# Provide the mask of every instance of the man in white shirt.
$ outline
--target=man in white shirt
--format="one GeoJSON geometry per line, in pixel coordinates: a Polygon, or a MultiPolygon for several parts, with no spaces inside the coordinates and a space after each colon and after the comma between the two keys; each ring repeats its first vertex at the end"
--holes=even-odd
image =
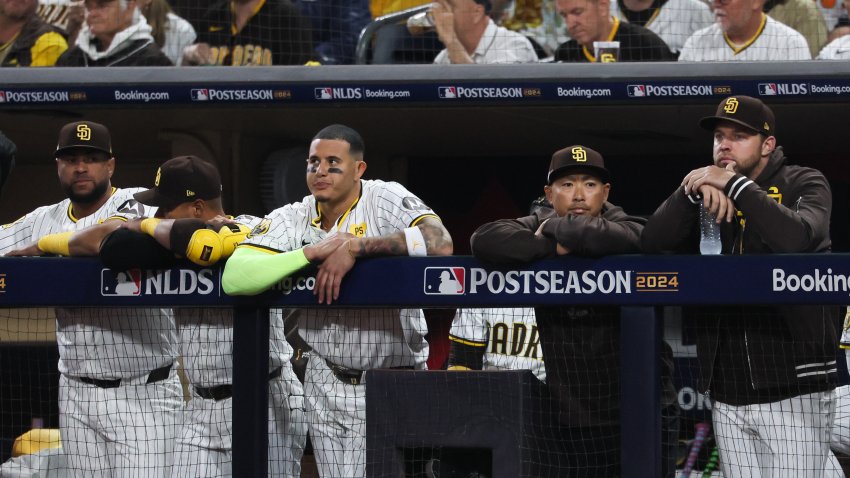
{"type": "Polygon", "coordinates": [[[800,33],[769,17],[763,13],[764,0],[713,0],[712,5],[716,24],[698,31],[686,41],[680,53],[679,61],[761,61],[784,60],[804,60],[811,59],[808,43],[800,33]]]}
{"type": "Polygon", "coordinates": [[[817,60],[850,60],[850,35],[846,35],[837,38],[825,46],[817,56],[817,60]]]}
{"type": "Polygon", "coordinates": [[[434,64],[482,64],[535,62],[538,58],[529,40],[523,35],[496,25],[488,15],[491,9],[490,0],[437,0],[433,5],[431,11],[439,38],[445,47],[434,60],[434,64]]]}

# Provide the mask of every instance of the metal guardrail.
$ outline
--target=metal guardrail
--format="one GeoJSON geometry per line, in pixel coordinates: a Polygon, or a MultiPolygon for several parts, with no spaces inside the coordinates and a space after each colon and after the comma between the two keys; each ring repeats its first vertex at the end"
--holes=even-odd
{"type": "Polygon", "coordinates": [[[430,4],[415,7],[401,11],[388,14],[377,18],[364,27],[359,36],[355,51],[355,63],[359,65],[364,65],[368,63],[368,50],[373,37],[378,30],[386,25],[397,23],[419,13],[430,9],[430,4]]]}

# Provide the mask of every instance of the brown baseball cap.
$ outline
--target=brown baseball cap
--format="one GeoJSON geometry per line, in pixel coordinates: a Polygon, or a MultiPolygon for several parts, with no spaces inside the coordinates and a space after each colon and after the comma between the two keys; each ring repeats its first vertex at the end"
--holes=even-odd
{"type": "Polygon", "coordinates": [[[610,173],[605,167],[602,155],[594,150],[581,145],[573,145],[560,150],[554,153],[552,157],[547,178],[547,184],[551,185],[554,180],[561,176],[573,171],[585,171],[599,177],[604,183],[608,183],[610,178],[610,173]]]}
{"type": "Polygon", "coordinates": [[[775,136],[775,119],[772,110],[759,99],[748,96],[740,95],[729,97],[721,101],[714,116],[705,117],[700,120],[699,124],[702,128],[713,131],[719,121],[729,121],[743,126],[755,132],[769,136],[775,136]]]}
{"type": "Polygon", "coordinates": [[[166,161],[157,171],[154,186],[148,190],[134,194],[134,198],[143,204],[160,207],[174,207],[183,203],[200,199],[208,200],[221,197],[222,187],[221,180],[217,167],[212,163],[195,156],[180,156],[166,161]]]}
{"type": "Polygon", "coordinates": [[[79,148],[85,148],[100,151],[107,154],[112,157],[112,152],[111,137],[108,129],[103,125],[95,122],[87,121],[80,121],[65,124],[60,131],[57,147],[55,153],[55,157],[59,156],[70,149],[79,148]]]}

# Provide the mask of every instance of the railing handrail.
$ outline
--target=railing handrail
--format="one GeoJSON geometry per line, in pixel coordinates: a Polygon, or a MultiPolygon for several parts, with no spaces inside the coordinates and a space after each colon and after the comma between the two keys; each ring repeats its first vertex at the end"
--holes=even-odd
{"type": "MultiPolygon", "coordinates": [[[[850,300],[850,254],[779,254],[739,256],[624,255],[593,259],[570,257],[545,260],[526,265],[494,266],[467,256],[430,257],[426,258],[392,257],[360,260],[345,278],[337,305],[348,307],[459,307],[581,304],[643,305],[732,304],[847,304],[850,300]],[[718,284],[723,284],[723,294],[716,294],[718,284]]],[[[0,258],[0,307],[61,306],[221,306],[246,305],[318,307],[311,290],[314,270],[307,269],[282,282],[277,288],[256,297],[229,297],[220,289],[221,270],[186,267],[160,271],[140,270],[125,272],[122,278],[126,283],[119,292],[115,288],[120,271],[107,270],[95,259],[41,258],[0,258]]]]}
{"type": "Polygon", "coordinates": [[[375,32],[379,29],[388,24],[396,23],[406,19],[418,13],[426,11],[431,8],[429,3],[425,5],[419,6],[381,16],[371,22],[364,27],[359,36],[355,51],[355,63],[359,65],[367,64],[367,59],[368,47],[375,32]]]}

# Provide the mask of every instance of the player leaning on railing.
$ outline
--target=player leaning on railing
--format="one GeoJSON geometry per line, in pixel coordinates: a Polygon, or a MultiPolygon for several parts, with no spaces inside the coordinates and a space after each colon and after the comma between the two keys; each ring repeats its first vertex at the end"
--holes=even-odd
{"type": "MultiPolygon", "coordinates": [[[[175,324],[169,309],[57,308],[57,340],[59,348],[59,415],[63,449],[71,472],[80,476],[98,476],[107,469],[115,476],[132,476],[142,470],[149,478],[169,476],[173,456],[175,424],[182,401],[181,387],[173,364],[177,356],[177,341],[175,324]]],[[[133,196],[141,188],[121,189],[112,186],[111,179],[115,166],[109,131],[103,125],[88,121],[66,124],[61,130],[55,156],[60,184],[68,198],[56,204],[40,207],[16,221],[0,228],[0,253],[27,246],[37,254],[39,249],[31,243],[39,241],[43,248],[68,255],[67,240],[74,232],[105,221],[113,227],[136,215],[152,215],[154,210],[137,203],[133,196]]]]}
{"type": "MultiPolygon", "coordinates": [[[[453,248],[451,238],[434,212],[399,183],[360,179],[366,169],[363,140],[357,132],[343,125],[332,125],[318,132],[311,143],[306,166],[306,181],[311,194],[302,201],[272,211],[239,247],[228,262],[222,280],[225,291],[231,294],[255,294],[271,287],[281,279],[272,274],[278,258],[307,244],[316,244],[341,233],[346,239],[319,267],[315,289],[320,304],[338,300],[340,282],[359,258],[393,255],[451,255],[453,248]]],[[[316,307],[300,311],[299,331],[312,350],[305,378],[305,392],[311,439],[320,473],[326,477],[356,477],[365,475],[366,453],[366,397],[365,371],[374,368],[424,368],[428,353],[425,322],[421,309],[336,309],[316,307]]]]}
{"type": "MultiPolygon", "coordinates": [[[[773,476],[820,477],[827,471],[839,473],[829,448],[829,431],[835,404],[834,391],[837,379],[836,356],[838,344],[837,308],[828,306],[793,305],[778,307],[701,307],[691,310],[692,319],[685,323],[695,327],[702,391],[712,399],[712,418],[724,476],[773,476]]],[[[830,251],[829,222],[833,198],[826,178],[815,169],[789,165],[783,151],[776,144],[776,125],[772,110],[757,98],[734,96],[721,101],[714,116],[703,118],[699,125],[714,133],[713,164],[687,173],[678,189],[651,215],[642,235],[643,250],[652,253],[696,253],[699,249],[699,202],[717,217],[721,228],[722,254],[825,253],[830,251]]],[[[705,284],[722,296],[724,284],[705,284]]]]}
{"type": "MultiPolygon", "coordinates": [[[[222,189],[219,173],[213,164],[192,155],[170,159],[158,169],[154,187],[133,195],[141,204],[157,206],[157,217],[105,222],[74,233],[45,236],[39,243],[11,253],[15,255],[39,255],[47,253],[75,256],[99,256],[107,266],[119,270],[138,267],[151,268],[169,268],[179,265],[179,260],[184,258],[203,266],[209,266],[227,258],[253,227],[261,222],[260,218],[244,215],[233,218],[225,215],[220,198],[222,189]]],[[[175,315],[180,341],[180,350],[192,397],[184,409],[181,425],[177,431],[172,476],[232,476],[232,366],[233,316],[231,310],[220,308],[177,309],[175,315]]],[[[289,362],[294,351],[285,338],[282,310],[273,309],[270,318],[269,399],[269,456],[268,468],[270,476],[296,477],[300,475],[300,463],[306,439],[307,426],[303,410],[303,390],[289,362]]],[[[276,273],[282,277],[303,267],[302,258],[317,261],[329,255],[342,242],[339,237],[290,253],[288,263],[282,265],[276,273]]]]}

